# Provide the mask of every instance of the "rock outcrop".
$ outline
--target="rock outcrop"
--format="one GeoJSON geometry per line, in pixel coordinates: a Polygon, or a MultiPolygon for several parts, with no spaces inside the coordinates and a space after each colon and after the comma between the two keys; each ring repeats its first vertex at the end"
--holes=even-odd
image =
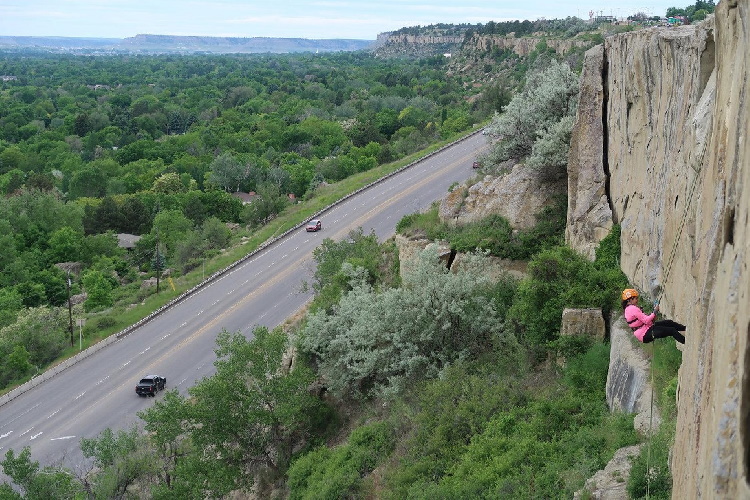
{"type": "Polygon", "coordinates": [[[459,225],[480,220],[492,214],[498,214],[507,219],[513,229],[529,229],[536,224],[536,214],[544,207],[550,204],[555,197],[565,193],[567,188],[567,180],[564,175],[550,179],[548,173],[518,164],[507,173],[498,177],[488,176],[483,180],[467,188],[457,188],[442,199],[439,209],[439,216],[442,221],[459,225]]]}
{"type": "Polygon", "coordinates": [[[604,469],[599,471],[591,478],[587,480],[582,491],[574,493],[574,500],[580,500],[585,498],[593,500],[628,500],[629,498],[626,489],[626,480],[632,466],[632,459],[640,454],[641,448],[641,444],[622,448],[616,452],[613,458],[604,469]]]}
{"type": "Polygon", "coordinates": [[[661,417],[657,408],[652,403],[652,388],[650,378],[650,361],[646,355],[643,346],[637,342],[623,318],[619,316],[612,321],[610,334],[611,350],[609,368],[607,377],[606,396],[610,410],[635,414],[634,426],[641,434],[646,434],[658,428],[661,422],[661,417]]]}
{"type": "Polygon", "coordinates": [[[604,342],[606,335],[606,326],[601,308],[587,308],[581,309],[567,308],[563,310],[560,334],[562,336],[588,336],[600,342],[604,342]]]}
{"type": "Polygon", "coordinates": [[[473,39],[469,42],[469,45],[474,45],[478,50],[488,52],[496,48],[503,50],[510,50],[520,56],[527,56],[536,49],[537,45],[542,41],[559,55],[564,55],[575,49],[590,46],[592,42],[585,40],[580,40],[572,38],[558,39],[541,34],[531,37],[516,37],[512,34],[504,36],[490,35],[475,35],[473,39]]]}
{"type": "Polygon", "coordinates": [[[590,81],[583,86],[594,99],[589,110],[579,116],[579,142],[571,151],[570,179],[578,187],[569,221],[578,226],[569,228],[567,241],[588,256],[609,221],[595,222],[597,231],[584,226],[600,219],[586,215],[612,211],[612,223],[621,224],[621,267],[635,287],[661,301],[663,315],[689,325],[679,375],[677,428],[672,460],[673,498],[750,498],[750,348],[750,273],[747,262],[750,251],[750,92],[750,31],[750,0],[722,0],[711,18],[699,25],[641,30],[606,38],[601,61],[601,92],[596,81],[598,61],[588,61],[590,81]],[[600,138],[595,96],[603,94],[600,138]],[[597,165],[596,139],[602,141],[602,165],[597,165]],[[573,158],[582,151],[590,151],[589,159],[573,158]]]}
{"type": "Polygon", "coordinates": [[[604,68],[604,49],[601,44],[586,51],[582,72],[577,110],[578,116],[571,135],[568,171],[568,203],[566,233],[566,242],[590,260],[594,259],[596,246],[611,230],[613,223],[608,197],[608,179],[604,151],[604,82],[602,77],[604,68]]]}
{"type": "MultiPolygon", "coordinates": [[[[436,246],[438,257],[453,271],[460,270],[466,259],[466,255],[453,252],[447,242],[441,241],[434,242],[425,238],[410,238],[400,235],[395,235],[395,241],[399,254],[399,272],[403,276],[413,264],[421,251],[430,246],[436,246]]],[[[486,259],[485,272],[493,279],[497,280],[506,274],[518,279],[525,277],[528,262],[511,260],[488,256],[486,259]]]]}

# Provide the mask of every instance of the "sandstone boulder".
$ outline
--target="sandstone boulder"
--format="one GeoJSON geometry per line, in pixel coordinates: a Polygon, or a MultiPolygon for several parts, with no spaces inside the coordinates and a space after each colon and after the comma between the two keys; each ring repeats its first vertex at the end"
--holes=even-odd
{"type": "Polygon", "coordinates": [[[487,176],[481,181],[467,188],[456,188],[442,200],[439,209],[439,216],[442,221],[463,224],[480,220],[490,215],[497,214],[506,218],[513,229],[529,229],[536,224],[536,214],[544,207],[550,204],[556,196],[567,193],[567,179],[566,175],[552,176],[545,170],[530,168],[518,163],[507,173],[498,177],[487,176]]]}
{"type": "Polygon", "coordinates": [[[650,362],[644,351],[644,344],[640,344],[635,338],[623,318],[620,316],[610,323],[610,339],[611,347],[609,368],[607,377],[606,398],[611,411],[616,411],[636,414],[634,424],[637,430],[645,434],[659,427],[661,420],[657,407],[651,403],[652,389],[650,381],[650,362]]]}
{"type": "Polygon", "coordinates": [[[581,309],[565,308],[562,313],[561,336],[588,336],[593,338],[598,341],[605,341],[606,329],[602,310],[598,308],[587,308],[581,309]]]}

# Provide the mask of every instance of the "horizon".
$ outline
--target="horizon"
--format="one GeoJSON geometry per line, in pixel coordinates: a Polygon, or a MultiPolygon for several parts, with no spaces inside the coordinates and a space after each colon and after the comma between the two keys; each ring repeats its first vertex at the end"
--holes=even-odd
{"type": "Polygon", "coordinates": [[[248,38],[282,38],[375,40],[378,34],[409,27],[443,24],[485,24],[490,21],[499,22],[577,17],[586,20],[593,14],[623,18],[639,12],[652,16],[662,16],[676,3],[670,0],[624,1],[613,7],[594,0],[586,3],[567,1],[531,0],[518,7],[516,3],[500,2],[492,5],[476,0],[465,0],[459,4],[454,0],[411,0],[405,3],[395,0],[383,0],[376,3],[345,0],[299,0],[274,4],[237,0],[187,0],[183,1],[167,0],[151,5],[144,0],[121,0],[105,2],[94,0],[4,0],[0,8],[0,36],[13,37],[105,38],[120,39],[145,35],[248,38]]]}

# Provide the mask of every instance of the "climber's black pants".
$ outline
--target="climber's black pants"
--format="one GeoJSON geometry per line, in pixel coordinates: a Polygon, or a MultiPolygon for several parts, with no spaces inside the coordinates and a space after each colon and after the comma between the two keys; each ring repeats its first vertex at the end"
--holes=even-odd
{"type": "Polygon", "coordinates": [[[644,343],[652,342],[653,340],[672,336],[677,342],[684,344],[686,338],[679,332],[684,332],[686,328],[685,326],[671,320],[660,320],[655,322],[653,326],[645,333],[643,340],[644,343]]]}

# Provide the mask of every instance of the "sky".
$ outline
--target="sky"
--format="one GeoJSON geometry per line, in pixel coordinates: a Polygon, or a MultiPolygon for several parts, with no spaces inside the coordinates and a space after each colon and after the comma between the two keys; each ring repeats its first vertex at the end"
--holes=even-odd
{"type": "Polygon", "coordinates": [[[124,38],[142,34],[249,37],[283,37],[317,39],[331,39],[335,38],[373,40],[381,33],[405,27],[443,23],[450,24],[500,22],[504,21],[564,18],[571,16],[588,19],[590,13],[620,17],[642,12],[652,15],[664,15],[668,6],[684,7],[695,3],[689,0],[622,0],[617,2],[590,0],[571,1],[565,0],[381,0],[374,2],[363,0],[86,0],[0,0],[0,36],[46,36],[124,38]]]}

